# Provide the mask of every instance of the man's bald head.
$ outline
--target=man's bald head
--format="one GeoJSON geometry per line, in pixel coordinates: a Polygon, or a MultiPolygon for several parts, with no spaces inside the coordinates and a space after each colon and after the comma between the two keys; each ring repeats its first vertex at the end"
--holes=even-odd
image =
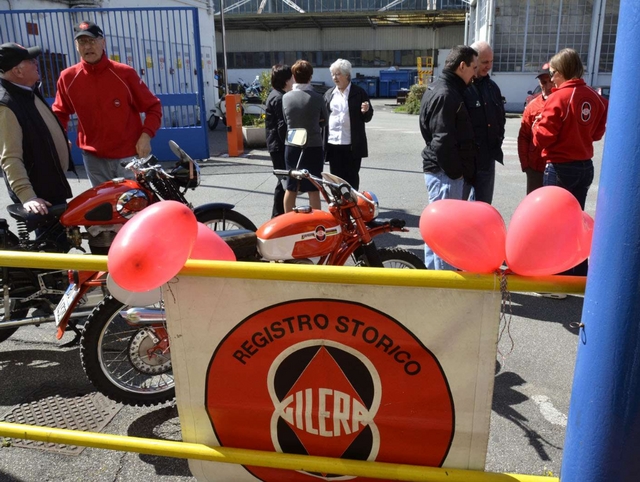
{"type": "Polygon", "coordinates": [[[476,75],[477,78],[481,78],[486,76],[492,68],[493,64],[493,51],[490,45],[485,41],[477,41],[472,44],[471,47],[478,52],[478,67],[476,75]]]}

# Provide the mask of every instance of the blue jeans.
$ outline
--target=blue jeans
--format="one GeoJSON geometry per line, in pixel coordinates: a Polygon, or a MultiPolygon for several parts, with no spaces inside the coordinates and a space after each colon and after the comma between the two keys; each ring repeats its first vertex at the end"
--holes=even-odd
{"type": "Polygon", "coordinates": [[[480,201],[491,204],[493,199],[495,180],[495,161],[491,161],[488,169],[484,170],[477,169],[475,179],[473,183],[473,191],[471,200],[480,201]]]}
{"type": "MultiPolygon", "coordinates": [[[[585,209],[587,194],[594,177],[594,169],[592,160],[576,161],[564,163],[547,163],[544,171],[543,186],[559,186],[569,191],[578,201],[582,209],[585,209]]],[[[588,260],[585,261],[567,271],[559,274],[565,275],[580,276],[586,276],[588,269],[588,260]]]]}
{"type": "Polygon", "coordinates": [[[570,191],[578,201],[583,211],[585,207],[588,190],[593,181],[594,175],[594,168],[592,160],[576,161],[564,163],[547,163],[544,171],[543,186],[558,186],[570,191]]]}
{"type": "MultiPolygon", "coordinates": [[[[429,200],[429,204],[441,199],[463,199],[463,193],[465,189],[465,183],[463,178],[454,180],[450,178],[441,170],[434,172],[425,172],[425,182],[428,193],[429,200]]],[[[425,264],[428,269],[437,270],[458,270],[438,257],[425,243],[425,264]]]]}

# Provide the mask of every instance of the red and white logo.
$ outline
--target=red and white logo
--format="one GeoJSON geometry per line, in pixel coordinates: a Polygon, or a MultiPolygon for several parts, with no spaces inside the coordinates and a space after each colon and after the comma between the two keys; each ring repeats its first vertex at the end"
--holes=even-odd
{"type": "Polygon", "coordinates": [[[315,237],[317,241],[322,242],[326,240],[327,235],[326,230],[324,226],[321,225],[316,227],[315,232],[315,237]]]}
{"type": "MultiPolygon", "coordinates": [[[[237,325],[218,346],[209,364],[206,382],[206,409],[219,442],[224,446],[360,460],[372,460],[432,466],[441,466],[450,448],[455,427],[453,401],[447,380],[437,359],[409,330],[388,315],[361,304],[338,300],[310,299],[287,302],[269,307],[250,316],[237,325]]],[[[266,482],[326,480],[346,480],[352,477],[255,467],[245,467],[255,477],[266,482]]]]}
{"type": "Polygon", "coordinates": [[[89,24],[85,22],[81,23],[78,27],[80,30],[87,30],[89,28],[89,24]]]}
{"type": "Polygon", "coordinates": [[[114,99],[113,104],[116,108],[121,106],[121,103],[119,99],[114,99]]]}
{"type": "Polygon", "coordinates": [[[592,107],[590,103],[588,101],[584,101],[582,104],[581,109],[581,118],[583,122],[587,122],[590,120],[591,116],[592,107]]]}

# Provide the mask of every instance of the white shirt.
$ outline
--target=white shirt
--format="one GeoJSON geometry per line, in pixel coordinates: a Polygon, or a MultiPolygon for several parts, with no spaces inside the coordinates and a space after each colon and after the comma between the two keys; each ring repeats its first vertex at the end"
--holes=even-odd
{"type": "Polygon", "coordinates": [[[330,109],[328,143],[336,145],[351,145],[351,129],[349,113],[348,100],[351,84],[351,82],[342,93],[337,87],[333,91],[330,103],[330,109]]]}

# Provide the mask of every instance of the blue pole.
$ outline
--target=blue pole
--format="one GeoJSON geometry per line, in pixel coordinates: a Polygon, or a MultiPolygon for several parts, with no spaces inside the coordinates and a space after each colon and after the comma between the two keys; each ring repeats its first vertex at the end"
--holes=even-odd
{"type": "Polygon", "coordinates": [[[584,325],[580,333],[561,474],[562,482],[628,482],[640,480],[640,201],[640,90],[638,82],[638,53],[640,49],[640,3],[636,0],[621,0],[606,138],[600,180],[592,250],[582,320],[584,325]]]}

